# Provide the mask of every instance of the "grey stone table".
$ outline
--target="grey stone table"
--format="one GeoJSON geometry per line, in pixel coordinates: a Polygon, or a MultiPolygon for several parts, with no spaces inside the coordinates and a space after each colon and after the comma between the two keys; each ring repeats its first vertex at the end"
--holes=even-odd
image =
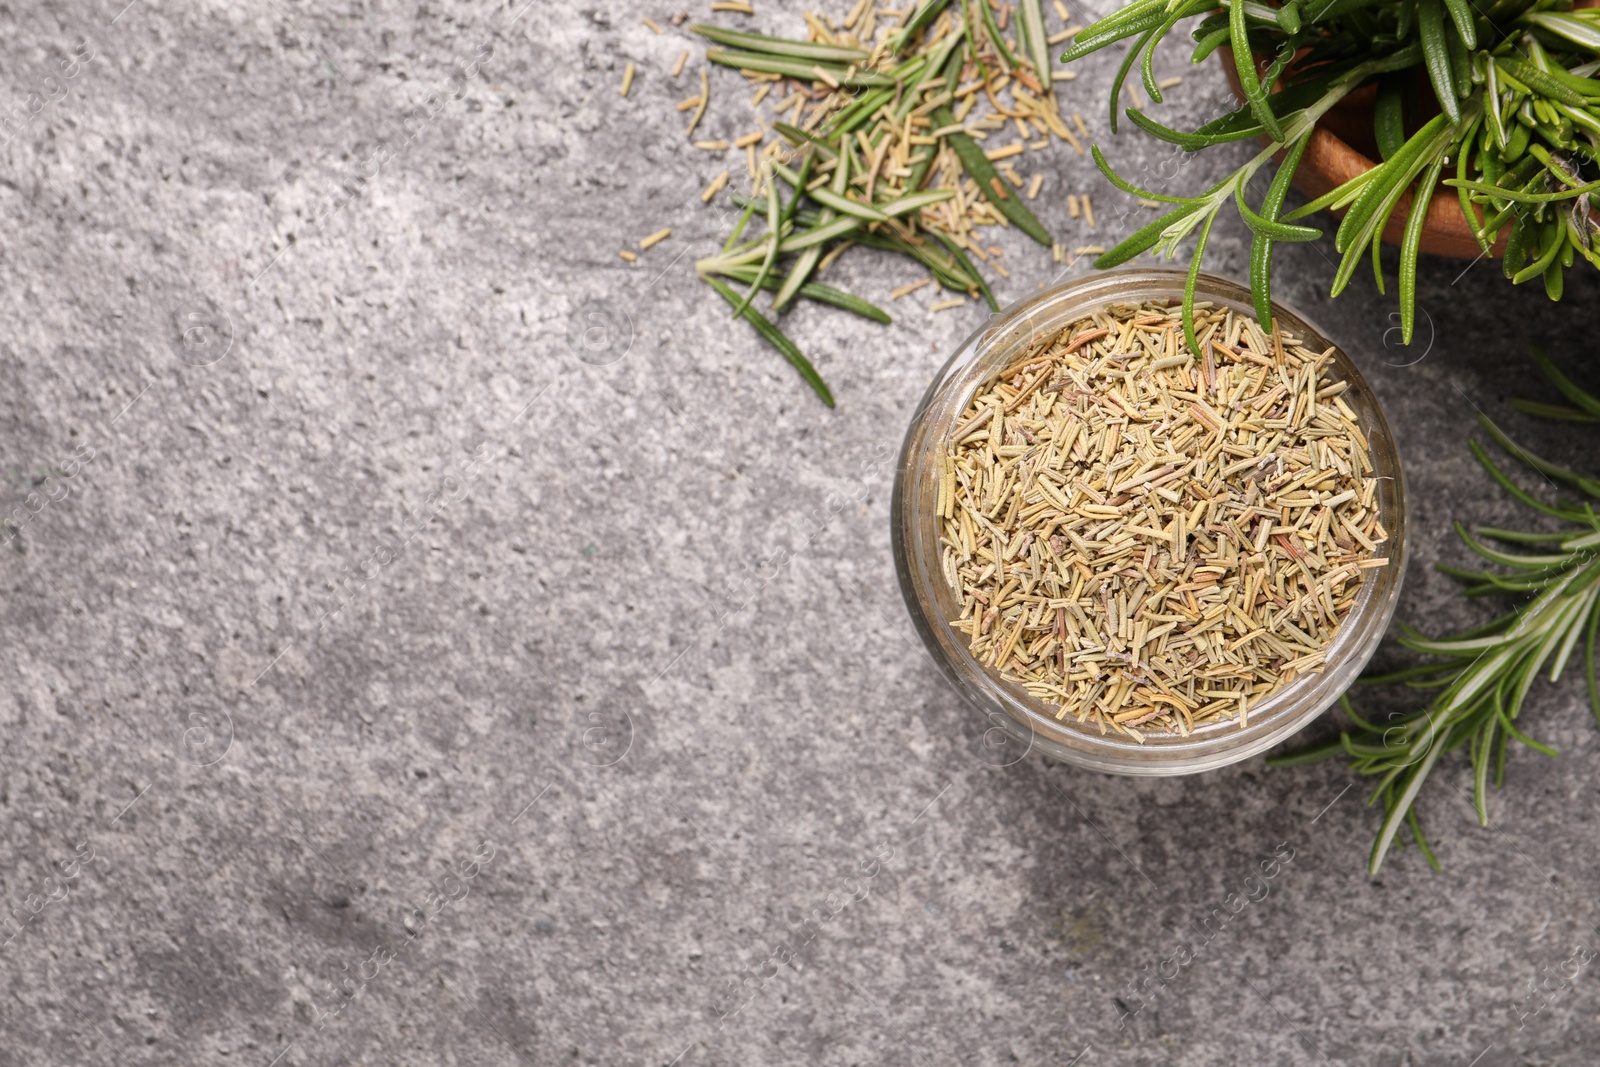
{"type": "MultiPolygon", "coordinates": [[[[921,654],[901,605],[888,553],[887,498],[898,437],[941,356],[983,320],[979,308],[930,313],[930,292],[888,300],[918,273],[901,260],[852,251],[829,276],[896,312],[892,329],[800,306],[785,321],[841,398],[831,412],[692,275],[728,224],[696,195],[727,160],[687,146],[676,110],[703,63],[669,5],[89,1],[8,6],[3,19],[0,433],[7,511],[22,508],[3,565],[4,758],[0,805],[0,1064],[1167,1064],[1580,1064],[1600,1042],[1594,973],[1600,740],[1575,677],[1537,690],[1527,723],[1561,758],[1514,751],[1487,830],[1472,820],[1464,759],[1443,763],[1421,809],[1446,870],[1432,874],[1412,848],[1363,873],[1376,818],[1341,765],[1271,771],[1259,760],[1189,779],[1145,781],[1090,775],[1032,757],[1000,770],[983,761],[979,725],[921,654]],[[1190,958],[1188,932],[1276,850],[1271,889],[1190,958]],[[664,225],[674,234],[630,265],[616,253],[664,225]]],[[[1383,395],[1403,441],[1418,540],[1401,614],[1434,632],[1480,617],[1429,564],[1462,558],[1451,520],[1524,521],[1467,455],[1476,408],[1558,459],[1598,466],[1592,436],[1555,432],[1508,409],[1514,394],[1547,395],[1525,356],[1538,339],[1592,386],[1599,287],[1577,270],[1559,307],[1481,264],[1423,262],[1418,343],[1405,350],[1369,277],[1329,303],[1329,242],[1285,250],[1278,290],[1348,345],[1383,395]]],[[[1040,213],[1068,247],[1109,243],[1149,215],[1061,146],[1044,158],[1040,213]],[[1071,191],[1095,195],[1098,230],[1067,215],[1071,191]]],[[[1141,181],[1221,175],[1245,149],[1183,162],[1123,135],[1110,153],[1141,181]]],[[[1084,273],[1005,233],[1004,301],[1084,273]]],[[[1181,126],[1225,102],[1221,77],[1173,52],[1160,67],[1186,78],[1163,113],[1181,126]]],[[[1089,62],[1061,94],[1102,139],[1109,54],[1089,62]]],[[[749,89],[717,71],[708,135],[743,133],[749,89]]],[[[1212,269],[1243,270],[1240,227],[1220,227],[1212,269]]],[[[743,25],[796,33],[801,12],[764,3],[743,25]]]]}

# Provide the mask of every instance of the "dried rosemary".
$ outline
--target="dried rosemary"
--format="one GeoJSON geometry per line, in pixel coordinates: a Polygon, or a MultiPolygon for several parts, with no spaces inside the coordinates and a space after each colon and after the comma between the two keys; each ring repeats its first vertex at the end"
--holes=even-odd
{"type": "Polygon", "coordinates": [[[1152,303],[1111,306],[1043,339],[979,390],[946,444],[938,494],[945,577],[962,601],[955,627],[967,635],[974,657],[1067,714],[1143,741],[1140,728],[1188,734],[1197,724],[1235,717],[1246,726],[1250,709],[1301,675],[1319,671],[1339,626],[1356,600],[1366,569],[1387,565],[1369,447],[1356,414],[1341,397],[1349,382],[1332,378],[1333,348],[1318,354],[1277,328],[1268,336],[1253,319],[1203,302],[1194,306],[1199,358],[1187,346],[1179,307],[1152,303]]]}

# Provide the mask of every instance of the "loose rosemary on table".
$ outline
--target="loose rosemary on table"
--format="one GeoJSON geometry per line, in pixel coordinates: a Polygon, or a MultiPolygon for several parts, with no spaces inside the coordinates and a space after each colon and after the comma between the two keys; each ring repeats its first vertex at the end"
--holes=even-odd
{"type": "MultiPolygon", "coordinates": [[[[808,13],[806,39],[791,40],[708,25],[692,27],[715,44],[706,59],[736,69],[757,88],[754,104],[770,101],[771,118],[740,139],[753,187],[750,196],[733,196],[743,213],[720,254],[697,261],[697,273],[794,366],[830,407],[834,398],[808,359],[771,319],[800,296],[887,323],[891,316],[866,301],[813,280],[847,248],[856,245],[902,253],[921,264],[939,287],[998,306],[974,260],[1005,276],[999,250],[980,234],[984,226],[1013,226],[1043,245],[1054,246],[1050,235],[1025,205],[1042,187],[1042,173],[1026,179],[1017,169],[1024,156],[1059,138],[1083,153],[1082,144],[1063,119],[1050,86],[1049,47],[1040,0],[1019,0],[1015,8],[988,0],[910,0],[898,14],[858,1],[840,26],[808,13]],[[1014,129],[1017,140],[987,151],[980,142],[1014,129]],[[766,232],[747,239],[745,229],[759,217],[766,232]],[[773,291],[765,314],[754,302],[763,289],[773,291]],[[768,124],[778,136],[756,150],[768,124]]],[[[695,109],[690,134],[705,115],[711,92],[704,79],[700,96],[682,103],[695,109]]],[[[703,196],[708,203],[727,182],[721,174],[703,196]]]]}
{"type": "Polygon", "coordinates": [[[1340,397],[1349,384],[1330,375],[1334,350],[1314,352],[1278,329],[1266,335],[1251,318],[1203,302],[1193,305],[1200,356],[1186,342],[1179,308],[1153,303],[1114,306],[1081,319],[1031,348],[979,390],[953,432],[941,461],[938,498],[944,575],[962,602],[955,628],[966,634],[974,657],[1066,714],[1144,741],[1140,728],[1183,733],[1222,717],[1247,725],[1249,710],[1303,674],[1317,672],[1369,569],[1387,565],[1369,446],[1355,412],[1340,397]]]}

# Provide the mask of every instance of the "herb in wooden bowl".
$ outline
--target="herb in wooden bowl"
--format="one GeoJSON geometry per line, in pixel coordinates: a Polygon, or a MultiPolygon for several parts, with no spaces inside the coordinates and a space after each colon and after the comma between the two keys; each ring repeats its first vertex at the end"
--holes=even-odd
{"type": "Polygon", "coordinates": [[[1504,240],[1504,273],[1515,284],[1539,280],[1552,300],[1562,296],[1564,271],[1581,259],[1600,268],[1600,216],[1600,58],[1600,10],[1570,11],[1570,0],[1498,0],[1479,8],[1463,0],[1290,0],[1279,7],[1250,0],[1136,0],[1079,33],[1061,61],[1069,63],[1121,41],[1132,40],[1111,89],[1112,130],[1117,131],[1117,99],[1136,62],[1151,100],[1163,99],[1152,69],[1154,49],[1180,21],[1196,17],[1194,63],[1228,45],[1246,101],[1236,110],[1189,133],[1171,129],[1133,107],[1125,114],[1144,133],[1191,151],[1261,137],[1269,145],[1223,181],[1192,196],[1174,196],[1138,188],[1117,175],[1096,146],[1094,160],[1118,189],[1174,207],[1099,258],[1097,266],[1110,267],[1152,249],[1172,256],[1185,238],[1197,233],[1192,269],[1198,272],[1216,216],[1231,199],[1253,236],[1249,272],[1259,315],[1268,322],[1273,247],[1278,241],[1314,241],[1323,232],[1295,221],[1325,208],[1343,212],[1334,243],[1342,256],[1331,285],[1334,296],[1343,291],[1369,254],[1380,291],[1385,289],[1379,252],[1390,217],[1406,204],[1398,283],[1403,339],[1409,344],[1413,328],[1417,259],[1430,199],[1448,186],[1485,256],[1504,240]],[[1367,85],[1376,85],[1375,136],[1383,161],[1291,212],[1283,212],[1288,189],[1319,120],[1347,96],[1367,85]],[[1402,87],[1412,71],[1424,72],[1440,111],[1409,132],[1403,122],[1402,87]],[[1283,161],[1259,206],[1248,203],[1248,182],[1279,155],[1283,161]]]}

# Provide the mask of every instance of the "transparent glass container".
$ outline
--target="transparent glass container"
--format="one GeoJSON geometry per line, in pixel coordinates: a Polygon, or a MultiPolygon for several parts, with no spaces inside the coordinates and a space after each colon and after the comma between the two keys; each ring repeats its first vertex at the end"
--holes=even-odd
{"type": "MultiPolygon", "coordinates": [[[[1069,763],[1104,772],[1134,775],[1194,774],[1248,758],[1288,738],[1329,708],[1361,672],[1383,637],[1396,606],[1408,556],[1403,477],[1391,430],[1375,394],[1343,351],[1338,348],[1328,376],[1351,383],[1341,397],[1357,413],[1371,450],[1378,513],[1390,539],[1381,548],[1391,564],[1367,571],[1355,603],[1338,630],[1321,672],[1302,676],[1250,709],[1247,726],[1232,718],[1199,725],[1188,735],[1147,731],[1143,743],[1068,715],[1064,721],[1017,682],[979,664],[967,648],[967,636],[950,625],[960,615],[959,600],[943,575],[937,520],[937,456],[980,386],[1016,359],[1031,340],[1054,334],[1078,318],[1107,305],[1152,300],[1175,304],[1183,299],[1184,273],[1165,270],[1132,270],[1098,274],[1054,288],[999,313],[961,345],[936,376],[913,417],[899,459],[892,502],[892,540],[898,578],[912,618],[930,654],[962,696],[989,721],[985,744],[992,762],[1009,762],[1034,749],[1069,763]]],[[[1246,288],[1225,279],[1201,275],[1196,298],[1254,317],[1252,297],[1246,288]]],[[[1333,343],[1295,311],[1275,303],[1274,316],[1309,349],[1324,350],[1333,343]]]]}

